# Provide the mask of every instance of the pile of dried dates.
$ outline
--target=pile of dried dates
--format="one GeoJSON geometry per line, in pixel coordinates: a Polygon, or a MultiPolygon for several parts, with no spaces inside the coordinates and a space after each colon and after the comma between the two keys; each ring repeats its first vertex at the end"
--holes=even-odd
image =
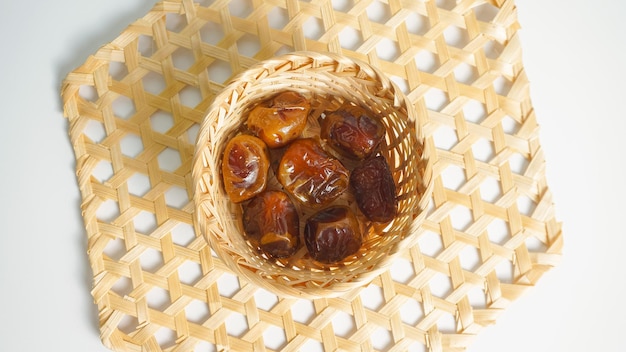
{"type": "Polygon", "coordinates": [[[364,240],[359,217],[347,206],[335,202],[344,192],[351,192],[359,210],[368,221],[385,224],[395,218],[398,205],[395,185],[390,168],[384,156],[380,155],[379,148],[385,136],[385,127],[370,111],[346,102],[339,109],[323,113],[319,119],[319,138],[302,137],[312,110],[310,102],[300,93],[285,91],[255,106],[248,114],[245,132],[237,135],[227,142],[222,161],[222,174],[225,189],[231,201],[241,204],[243,211],[242,222],[248,240],[270,258],[288,258],[298,251],[304,243],[312,259],[325,264],[337,263],[358,252],[364,240]],[[301,241],[299,205],[315,210],[306,220],[301,241]],[[281,189],[267,188],[270,175],[275,175],[281,189]]]}

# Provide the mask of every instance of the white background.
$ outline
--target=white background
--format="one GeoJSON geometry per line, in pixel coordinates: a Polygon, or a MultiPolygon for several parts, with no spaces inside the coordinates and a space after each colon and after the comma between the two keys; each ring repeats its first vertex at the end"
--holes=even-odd
{"type": "MultiPolygon", "coordinates": [[[[548,183],[554,195],[558,219],[564,223],[565,249],[562,263],[543,277],[535,287],[502,314],[496,325],[487,328],[477,338],[470,351],[626,351],[626,341],[623,337],[626,289],[624,281],[626,234],[622,226],[624,217],[624,140],[626,117],[623,109],[626,55],[622,15],[626,13],[626,2],[611,0],[563,0],[541,1],[517,0],[524,61],[531,84],[531,95],[541,129],[541,142],[546,154],[548,183]]],[[[51,1],[35,0],[30,2],[4,1],[0,8],[0,102],[0,186],[0,338],[0,351],[107,351],[99,342],[96,310],[90,295],[91,275],[86,256],[86,241],[79,207],[80,198],[74,173],[74,156],[67,134],[68,123],[62,116],[60,89],[62,79],[103,44],[112,40],[129,24],[149,10],[155,2],[134,0],[63,0],[51,1]]]]}

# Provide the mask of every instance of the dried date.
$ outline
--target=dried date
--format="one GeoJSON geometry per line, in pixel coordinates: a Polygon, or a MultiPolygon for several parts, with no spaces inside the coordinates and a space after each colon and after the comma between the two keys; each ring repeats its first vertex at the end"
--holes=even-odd
{"type": "Polygon", "coordinates": [[[229,140],[225,149],[222,161],[222,175],[226,192],[231,200],[237,204],[253,197],[263,191],[266,187],[269,164],[269,154],[266,146],[264,142],[256,137],[248,135],[239,135],[229,140]]]}
{"type": "Polygon", "coordinates": [[[296,208],[288,196],[284,192],[278,191],[265,191],[252,199],[244,208],[242,220],[244,225],[245,232],[252,244],[266,253],[271,257],[278,258],[284,258],[293,255],[298,249],[300,245],[299,228],[299,217],[296,208]]]}
{"type": "Polygon", "coordinates": [[[289,91],[281,93],[275,97],[256,106],[249,114],[247,121],[248,128],[271,148],[278,148],[286,145],[300,136],[305,128],[310,110],[310,103],[305,97],[298,93],[289,91]]]}
{"type": "Polygon", "coordinates": [[[372,155],[384,137],[385,129],[381,122],[374,118],[371,113],[361,107],[346,103],[336,111],[328,114],[320,121],[321,133],[321,138],[336,151],[342,155],[353,159],[362,160],[372,155]]]}
{"type": "Polygon", "coordinates": [[[397,200],[395,183],[389,166],[385,158],[381,155],[368,159],[354,169],[350,176],[350,182],[359,210],[370,220],[376,222],[387,222],[392,220],[396,216],[398,204],[397,200]]]}
{"type": "Polygon", "coordinates": [[[349,208],[342,206],[333,206],[322,210],[316,213],[307,219],[304,231],[304,237],[306,246],[309,253],[312,258],[320,262],[329,264],[338,262],[355,253],[359,250],[362,244],[362,233],[355,215],[349,208]]]}
{"type": "Polygon", "coordinates": [[[326,205],[333,201],[347,189],[349,184],[349,172],[340,161],[328,155],[323,149],[318,142],[312,139],[299,139],[290,144],[282,157],[278,167],[277,178],[287,191],[304,204],[318,207],[326,205]]]}

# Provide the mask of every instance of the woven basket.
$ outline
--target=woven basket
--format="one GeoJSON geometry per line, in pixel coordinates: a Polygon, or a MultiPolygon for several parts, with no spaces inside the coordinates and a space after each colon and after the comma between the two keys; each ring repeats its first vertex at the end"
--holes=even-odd
{"type": "MultiPolygon", "coordinates": [[[[337,296],[371,281],[388,267],[401,250],[414,244],[416,230],[424,220],[432,188],[432,170],[419,126],[416,126],[415,112],[399,89],[380,71],[363,62],[331,53],[295,52],[259,63],[239,75],[217,96],[200,128],[192,173],[195,186],[195,198],[200,228],[215,251],[232,270],[256,284],[277,294],[313,298],[337,296]],[[313,108],[303,138],[319,135],[318,117],[325,111],[335,110],[345,102],[351,102],[376,113],[385,127],[387,136],[382,143],[381,152],[390,163],[397,189],[398,211],[396,218],[386,225],[368,222],[362,217],[362,222],[367,223],[364,244],[357,253],[336,264],[322,264],[310,258],[304,247],[293,256],[285,259],[272,259],[264,255],[247,240],[243,230],[241,206],[230,201],[221,183],[220,164],[226,142],[241,130],[249,112],[254,105],[286,90],[297,91],[309,99],[313,108]]],[[[346,192],[336,202],[352,207],[358,215],[355,202],[350,192],[346,192]]],[[[301,223],[317,209],[301,207],[301,223]]],[[[267,188],[281,188],[275,181],[267,188]]]]}

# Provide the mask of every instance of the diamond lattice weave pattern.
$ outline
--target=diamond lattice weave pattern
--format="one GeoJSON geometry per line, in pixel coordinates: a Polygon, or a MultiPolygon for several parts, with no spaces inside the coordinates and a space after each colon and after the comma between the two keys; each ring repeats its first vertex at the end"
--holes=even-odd
{"type": "Polygon", "coordinates": [[[209,1],[176,0],[161,2],[67,76],[62,87],[65,114],[70,124],[70,138],[74,149],[93,280],[92,294],[98,307],[102,342],[113,351],[383,350],[388,351],[464,351],[476,334],[494,321],[505,308],[538,282],[544,272],[558,264],[562,248],[561,224],[555,219],[553,202],[545,176],[545,162],[523,65],[514,2],[505,0],[436,1],[350,0],[338,1],[257,0],[209,1]],[[231,77],[259,61],[287,52],[304,50],[336,53],[365,61],[385,72],[406,95],[417,110],[419,122],[433,151],[435,183],[431,207],[416,246],[407,249],[391,268],[366,287],[340,297],[310,300],[278,297],[233,275],[213,252],[195,226],[191,166],[199,125],[214,97],[231,77]]]}

